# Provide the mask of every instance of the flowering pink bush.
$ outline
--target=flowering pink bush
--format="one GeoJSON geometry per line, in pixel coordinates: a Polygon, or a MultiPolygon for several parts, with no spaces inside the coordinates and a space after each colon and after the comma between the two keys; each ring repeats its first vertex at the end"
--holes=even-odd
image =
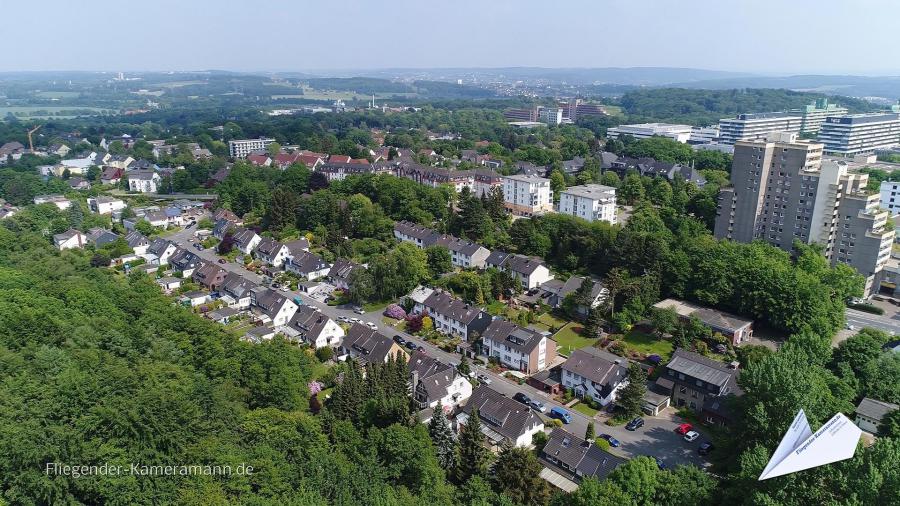
{"type": "Polygon", "coordinates": [[[320,382],[316,381],[312,381],[308,383],[308,386],[310,394],[311,395],[315,395],[321,392],[323,388],[323,386],[320,382]]]}
{"type": "Polygon", "coordinates": [[[405,319],[407,315],[403,308],[396,304],[388,305],[383,314],[388,317],[399,320],[405,319]]]}

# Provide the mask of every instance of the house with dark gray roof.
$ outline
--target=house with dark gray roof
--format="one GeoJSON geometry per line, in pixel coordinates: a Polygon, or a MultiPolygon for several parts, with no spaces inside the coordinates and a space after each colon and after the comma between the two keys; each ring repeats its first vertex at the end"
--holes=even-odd
{"type": "Polygon", "coordinates": [[[367,363],[385,363],[391,357],[402,357],[405,361],[408,357],[406,351],[390,338],[362,324],[355,323],[349,329],[340,346],[339,351],[342,355],[354,360],[363,365],[367,363]]]}
{"type": "Polygon", "coordinates": [[[134,229],[125,236],[125,240],[132,249],[135,254],[140,256],[145,254],[149,248],[150,242],[144,235],[134,229]]]}
{"type": "Polygon", "coordinates": [[[214,237],[221,240],[230,231],[234,230],[236,226],[233,221],[227,219],[221,218],[214,222],[214,225],[212,233],[214,237]]]}
{"type": "Polygon", "coordinates": [[[863,430],[872,434],[877,434],[879,431],[879,427],[885,417],[892,412],[900,409],[900,407],[896,404],[873,399],[868,397],[864,397],[855,410],[855,423],[863,430]]]}
{"type": "Polygon", "coordinates": [[[98,248],[116,241],[119,237],[119,235],[109,230],[101,228],[91,228],[86,235],[86,237],[88,242],[98,248]]]}
{"type": "Polygon", "coordinates": [[[671,359],[656,382],[657,386],[668,389],[675,407],[688,407],[698,413],[705,422],[726,425],[732,421],[733,413],[730,399],[734,396],[739,396],[744,393],[738,384],[739,371],[736,363],[726,364],[699,354],[678,348],[673,354],[671,359]]]}
{"type": "Polygon", "coordinates": [[[254,250],[254,254],[257,258],[274,267],[281,267],[288,256],[290,250],[281,242],[271,238],[263,238],[258,244],[254,250]]]}
{"type": "Polygon", "coordinates": [[[491,251],[476,243],[458,238],[448,234],[441,234],[429,228],[406,221],[395,222],[394,235],[398,240],[414,244],[420,248],[426,248],[434,245],[445,246],[451,254],[451,261],[453,265],[462,268],[485,268],[485,262],[491,251]]]}
{"type": "Polygon", "coordinates": [[[224,302],[230,307],[241,310],[249,308],[251,303],[251,290],[257,287],[256,284],[236,273],[233,272],[226,275],[219,287],[220,300],[224,302]]]}
{"type": "Polygon", "coordinates": [[[158,238],[153,240],[147,250],[147,254],[152,256],[151,260],[155,259],[155,262],[151,261],[148,263],[158,263],[158,265],[167,265],[171,257],[179,248],[172,242],[162,238],[158,238]]]}
{"type": "Polygon", "coordinates": [[[443,407],[446,411],[451,411],[457,406],[468,399],[472,393],[472,386],[468,379],[461,375],[453,365],[447,364],[427,355],[424,350],[419,349],[411,355],[408,364],[411,376],[411,382],[414,399],[419,409],[443,407]]]}
{"type": "Polygon", "coordinates": [[[576,396],[580,398],[588,397],[603,406],[615,402],[617,394],[627,383],[627,376],[628,360],[590,346],[573,351],[567,360],[562,364],[560,378],[564,387],[573,390],[576,396]]]}
{"type": "Polygon", "coordinates": [[[244,254],[246,255],[251,253],[258,246],[262,239],[255,231],[241,227],[237,227],[231,230],[234,247],[244,254]]]}
{"type": "Polygon", "coordinates": [[[284,265],[285,270],[293,273],[310,281],[322,278],[328,275],[331,265],[326,262],[323,258],[313,253],[306,251],[300,251],[288,258],[284,265]]]}
{"type": "Polygon", "coordinates": [[[193,281],[199,284],[208,290],[213,291],[218,290],[227,275],[227,272],[216,264],[211,262],[205,262],[193,272],[192,277],[193,281]]]}
{"type": "Polygon", "coordinates": [[[347,259],[337,258],[329,271],[327,277],[330,282],[337,288],[346,290],[350,288],[351,279],[354,272],[365,268],[361,265],[347,259]]]}
{"type": "Polygon", "coordinates": [[[505,320],[497,319],[490,322],[489,326],[484,331],[482,337],[482,348],[485,355],[496,358],[505,367],[530,375],[550,367],[556,357],[556,342],[547,336],[533,330],[524,328],[514,323],[505,320]]]}
{"type": "Polygon", "coordinates": [[[317,349],[325,347],[338,348],[345,334],[344,330],[333,320],[315,308],[310,306],[301,305],[290,320],[283,330],[284,334],[288,337],[307,344],[317,349]]]}
{"type": "Polygon", "coordinates": [[[265,323],[270,323],[276,327],[281,327],[286,325],[294,315],[299,307],[293,301],[273,290],[259,286],[250,290],[251,310],[259,319],[265,323]]]}
{"type": "Polygon", "coordinates": [[[203,261],[200,257],[190,251],[179,248],[169,257],[169,265],[173,271],[181,273],[181,277],[188,277],[192,276],[193,272],[202,265],[203,261]]]}
{"type": "Polygon", "coordinates": [[[505,441],[515,446],[528,448],[532,445],[532,439],[535,434],[543,431],[544,422],[531,408],[508,397],[485,385],[480,385],[472,394],[469,400],[456,417],[457,425],[465,425],[475,409],[477,409],[482,431],[493,448],[498,449],[505,441]]]}
{"type": "Polygon", "coordinates": [[[524,290],[530,290],[537,287],[553,278],[553,277],[543,260],[536,257],[530,257],[522,255],[505,253],[501,251],[495,250],[489,254],[485,261],[486,267],[493,268],[509,273],[519,281],[524,290]]]}
{"type": "Polygon", "coordinates": [[[491,316],[476,306],[468,303],[443,290],[434,290],[424,301],[421,305],[417,305],[414,310],[417,314],[426,313],[433,318],[435,330],[448,335],[456,336],[468,341],[475,338],[474,333],[482,334],[491,321],[491,316]]]}
{"type": "MultiPolygon", "coordinates": [[[[578,291],[586,278],[582,276],[571,276],[565,281],[557,279],[552,279],[545,282],[540,285],[541,297],[546,304],[554,308],[559,308],[567,296],[578,291]]],[[[600,305],[605,299],[608,293],[599,280],[592,280],[593,284],[590,296],[591,301],[590,308],[594,308],[600,305]]],[[[586,315],[590,309],[586,306],[579,306],[577,310],[579,314],[586,315]]]]}
{"type": "Polygon", "coordinates": [[[579,482],[585,478],[594,478],[598,480],[603,480],[620,465],[625,464],[628,460],[614,455],[600,448],[591,441],[585,440],[560,428],[555,428],[549,435],[547,443],[541,451],[541,460],[551,469],[579,482]]]}

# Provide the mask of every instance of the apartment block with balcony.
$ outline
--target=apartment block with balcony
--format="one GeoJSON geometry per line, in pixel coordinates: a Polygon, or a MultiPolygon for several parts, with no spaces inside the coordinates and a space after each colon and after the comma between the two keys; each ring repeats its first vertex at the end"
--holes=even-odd
{"type": "Polygon", "coordinates": [[[502,177],[504,200],[506,208],[514,215],[528,217],[553,211],[553,193],[551,189],[549,179],[531,175],[511,175],[502,177]]]}
{"type": "Polygon", "coordinates": [[[784,132],[799,133],[802,125],[802,114],[790,112],[771,112],[769,113],[740,114],[733,118],[727,118],[720,120],[719,125],[721,143],[732,144],[740,140],[751,140],[761,138],[772,132],[784,132]]]}
{"type": "Polygon", "coordinates": [[[824,144],[826,153],[850,156],[862,153],[871,153],[876,150],[889,148],[900,145],[900,116],[896,113],[879,113],[877,114],[855,114],[825,118],[818,133],[818,141],[824,144]]]}
{"type": "Polygon", "coordinates": [[[617,222],[616,213],[616,188],[597,184],[584,185],[569,187],[561,193],[558,211],[563,214],[579,217],[588,221],[605,221],[613,225],[617,222]]]}
{"type": "Polygon", "coordinates": [[[229,153],[232,158],[243,158],[255,151],[262,151],[266,149],[268,145],[275,142],[275,139],[261,137],[257,139],[253,139],[233,140],[229,141],[229,153]]]}

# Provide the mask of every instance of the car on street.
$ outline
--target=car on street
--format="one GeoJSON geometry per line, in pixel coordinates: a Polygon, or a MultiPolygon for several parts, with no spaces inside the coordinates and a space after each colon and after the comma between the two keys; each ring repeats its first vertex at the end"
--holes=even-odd
{"type": "Polygon", "coordinates": [[[684,440],[688,442],[692,442],[699,438],[701,436],[698,432],[691,430],[684,435],[684,440]]]}
{"type": "Polygon", "coordinates": [[[351,319],[345,316],[340,316],[336,319],[340,322],[345,323],[351,323],[351,319]]]}
{"type": "Polygon", "coordinates": [[[531,401],[530,397],[525,394],[521,392],[518,392],[512,396],[513,400],[528,405],[531,401]]]}
{"type": "Polygon", "coordinates": [[[846,327],[847,330],[854,331],[856,330],[856,328],[855,326],[851,324],[847,324],[846,327]]]}
{"type": "Polygon", "coordinates": [[[549,417],[561,420],[565,424],[569,424],[572,420],[571,414],[566,410],[560,407],[554,407],[550,410],[549,417]]]}
{"type": "Polygon", "coordinates": [[[189,223],[189,224],[185,226],[185,230],[186,229],[193,227],[196,223],[194,222],[193,222],[189,223]]]}
{"type": "Polygon", "coordinates": [[[365,311],[360,307],[355,307],[354,306],[353,311],[355,314],[364,315],[365,313],[365,311]]]}
{"type": "Polygon", "coordinates": [[[193,246],[198,250],[203,250],[203,246],[201,244],[197,243],[193,246]]]}
{"type": "Polygon", "coordinates": [[[227,260],[223,258],[219,258],[217,262],[220,264],[224,264],[227,263],[227,260]]]}
{"type": "Polygon", "coordinates": [[[414,351],[418,349],[418,347],[415,343],[411,341],[408,341],[403,345],[407,348],[412,351],[414,351]]]}
{"type": "Polygon", "coordinates": [[[362,323],[362,322],[359,318],[353,317],[348,319],[351,321],[349,322],[356,323],[362,323]]]}
{"type": "Polygon", "coordinates": [[[486,374],[478,374],[476,377],[478,381],[486,385],[490,385],[492,381],[486,374]]]}
{"type": "Polygon", "coordinates": [[[372,322],[366,322],[365,325],[371,329],[373,330],[377,330],[378,328],[376,324],[372,322]]]}
{"type": "Polygon", "coordinates": [[[678,426],[675,430],[676,433],[680,435],[684,435],[691,431],[692,431],[693,427],[690,423],[683,423],[678,426]]]}
{"type": "Polygon", "coordinates": [[[714,448],[714,446],[712,442],[706,441],[701,444],[698,449],[698,453],[701,455],[708,455],[714,448]]]}
{"type": "Polygon", "coordinates": [[[399,334],[393,336],[393,339],[398,345],[402,346],[406,344],[406,340],[401,336],[399,334]]]}
{"type": "Polygon", "coordinates": [[[606,433],[598,435],[600,439],[602,439],[606,440],[609,444],[610,446],[616,448],[620,446],[620,442],[610,434],[604,434],[606,433]]]}
{"type": "Polygon", "coordinates": [[[639,417],[629,422],[625,427],[628,431],[634,431],[643,426],[645,422],[643,418],[639,417]]]}
{"type": "Polygon", "coordinates": [[[545,413],[546,412],[546,408],[544,404],[540,402],[535,400],[531,400],[528,404],[532,409],[541,413],[545,413]]]}

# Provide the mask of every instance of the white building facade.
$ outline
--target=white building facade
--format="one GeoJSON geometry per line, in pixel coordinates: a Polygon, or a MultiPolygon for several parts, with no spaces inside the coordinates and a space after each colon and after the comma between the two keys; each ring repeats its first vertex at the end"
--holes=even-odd
{"type": "Polygon", "coordinates": [[[605,221],[613,225],[617,222],[616,213],[616,188],[597,184],[587,184],[568,188],[561,193],[558,212],[584,219],[590,222],[597,221],[605,221]]]}

